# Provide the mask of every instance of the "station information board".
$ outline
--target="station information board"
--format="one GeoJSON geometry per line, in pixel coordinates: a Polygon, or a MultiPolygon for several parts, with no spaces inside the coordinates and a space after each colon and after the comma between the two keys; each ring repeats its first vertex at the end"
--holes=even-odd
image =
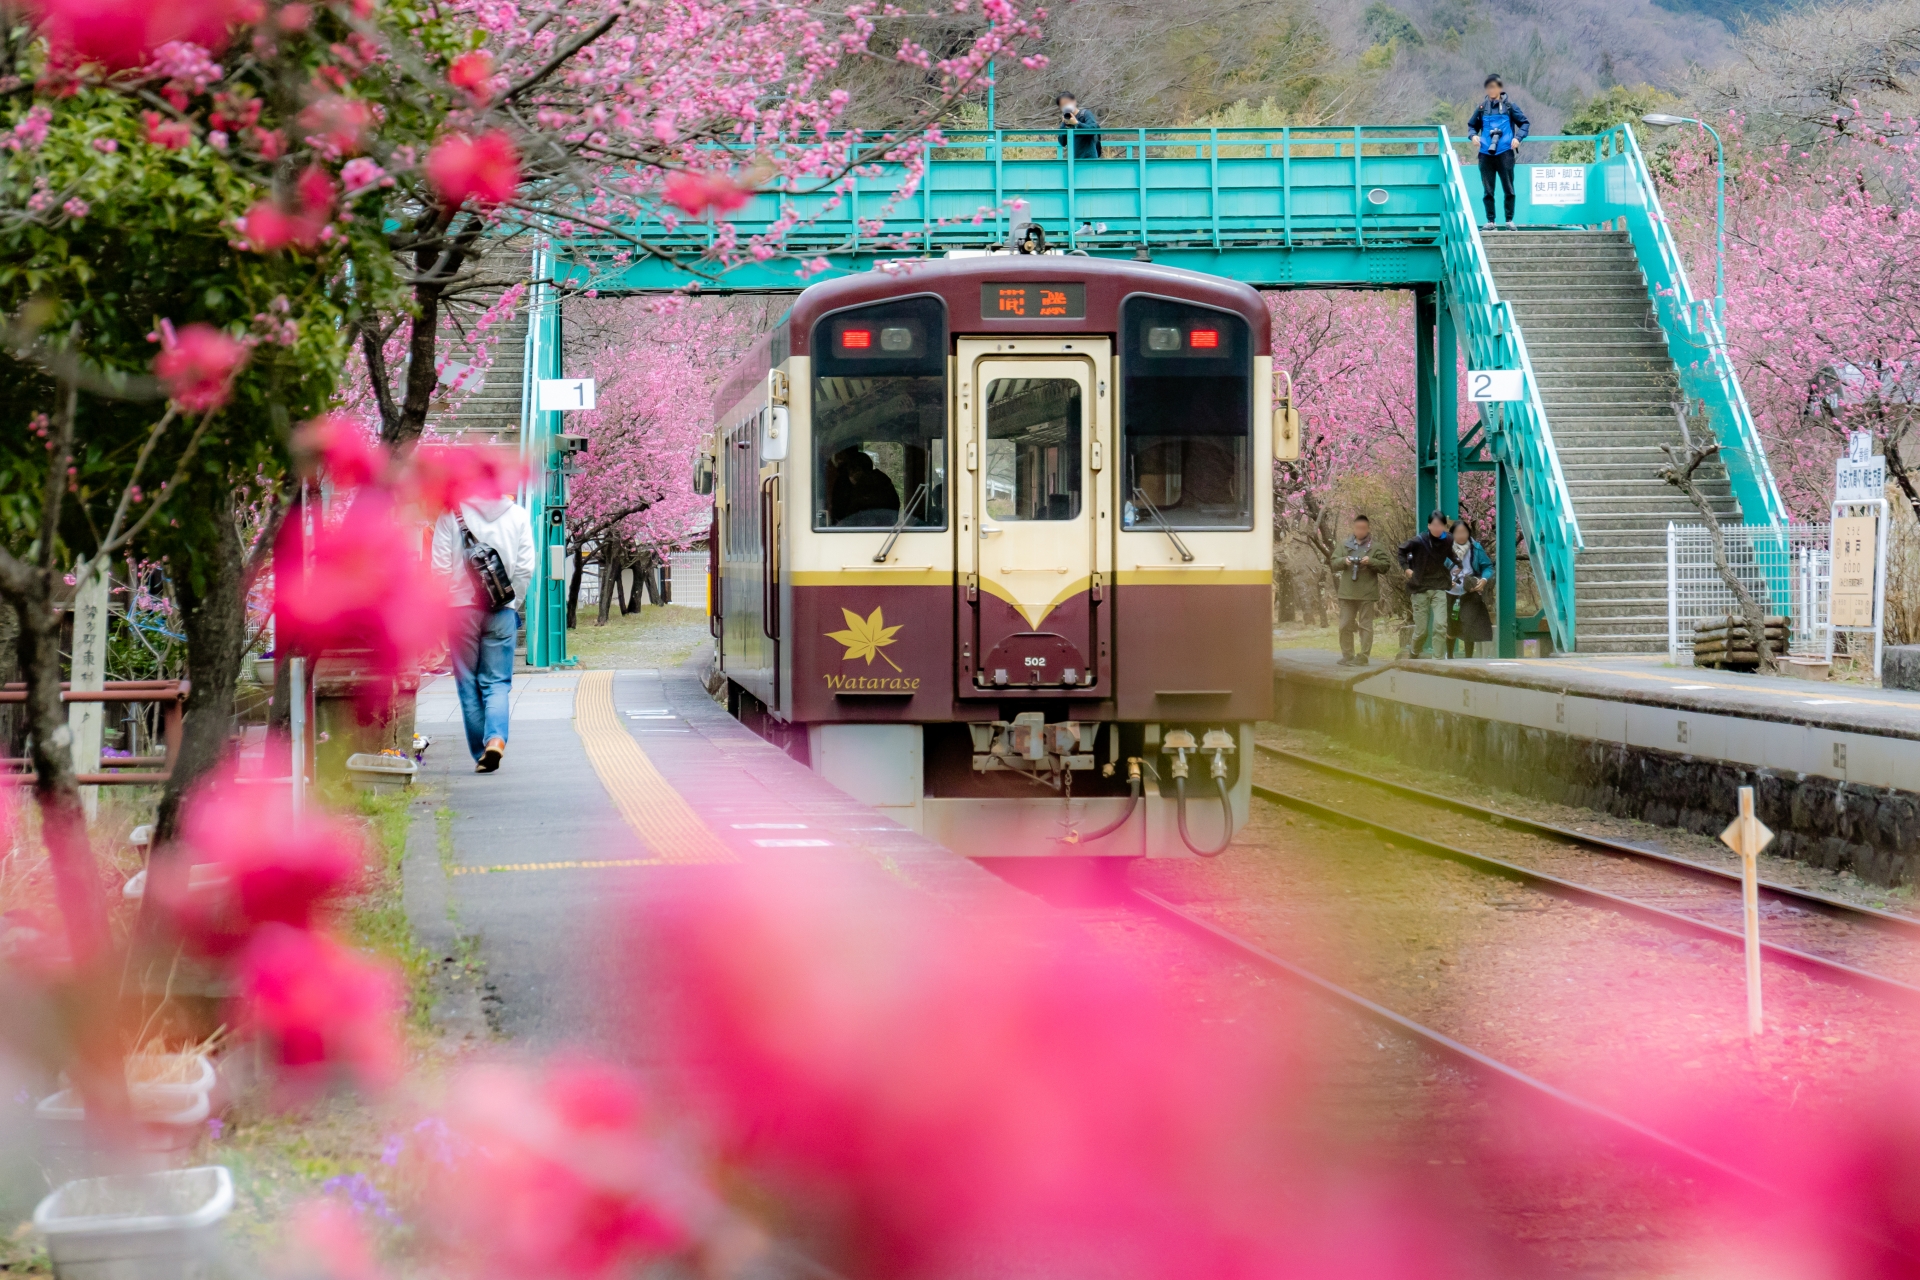
{"type": "Polygon", "coordinates": [[[1831,620],[1833,625],[1845,628],[1873,628],[1876,622],[1877,519],[1871,516],[1835,518],[1832,525],[1832,547],[1831,620]]]}
{"type": "Polygon", "coordinates": [[[981,311],[984,319],[1043,318],[1083,319],[1085,315],[1085,284],[1080,282],[1047,283],[1043,282],[1003,283],[987,282],[982,285],[981,311]]]}

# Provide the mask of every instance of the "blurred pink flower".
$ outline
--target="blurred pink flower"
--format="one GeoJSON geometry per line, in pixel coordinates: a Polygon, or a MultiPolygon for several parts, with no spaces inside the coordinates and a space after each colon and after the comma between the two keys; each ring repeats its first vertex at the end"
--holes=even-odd
{"type": "Polygon", "coordinates": [[[374,110],[370,103],[337,95],[328,95],[317,99],[302,110],[296,119],[299,126],[308,131],[309,141],[326,153],[335,156],[353,155],[363,149],[367,133],[375,122],[374,110]]]}
{"type": "Polygon", "coordinates": [[[459,133],[445,137],[433,147],[426,160],[427,176],[444,201],[456,206],[470,199],[481,205],[500,204],[512,198],[520,179],[519,158],[512,139],[505,131],[496,130],[471,138],[459,133]]]}
{"type": "Polygon", "coordinates": [[[146,65],[158,48],[172,41],[187,42],[215,52],[227,44],[231,27],[257,22],[264,10],[259,0],[119,0],[31,0],[28,6],[48,40],[54,63],[64,67],[96,62],[112,72],[146,65]]]}
{"type": "Polygon", "coordinates": [[[448,80],[454,87],[463,91],[478,105],[484,105],[489,98],[494,65],[492,56],[484,50],[476,50],[462,55],[451,62],[448,72],[448,80]]]}
{"type": "Polygon", "coordinates": [[[386,473],[389,458],[386,449],[376,441],[365,423],[351,414],[334,411],[303,424],[295,433],[293,443],[296,454],[309,458],[326,473],[335,486],[342,489],[357,488],[371,483],[386,473]]]}
{"type": "Polygon", "coordinates": [[[1276,1004],[1268,1028],[1209,1026],[1042,914],[1011,907],[970,923],[813,866],[790,876],[763,866],[676,901],[642,924],[674,995],[675,1020],[649,1045],[668,1045],[725,1152],[857,1241],[866,1272],[935,1277],[986,1259],[1046,1260],[1038,1273],[1124,1276],[1367,1277],[1494,1275],[1436,1207],[1376,1176],[1343,1168],[1304,1141],[1290,1116],[1310,1098],[1280,1046],[1303,1031],[1297,1010],[1276,1004]]]}
{"type": "Polygon", "coordinates": [[[754,193],[723,175],[683,171],[670,174],[664,182],[663,192],[665,201],[696,217],[710,208],[722,215],[733,212],[747,203],[754,193]]]}
{"type": "Polygon", "coordinates": [[[179,150],[191,143],[193,136],[191,125],[184,121],[162,116],[159,112],[150,110],[143,113],[146,142],[170,150],[179,150]]]}
{"type": "MultiPolygon", "coordinates": [[[[378,487],[358,489],[344,513],[316,527],[307,565],[284,551],[293,530],[291,521],[283,531],[281,549],[276,552],[276,606],[281,642],[304,651],[365,650],[374,671],[395,676],[444,642],[447,629],[447,586],[422,560],[418,527],[397,517],[390,495],[378,487]]],[[[373,682],[361,682],[367,702],[381,701],[373,682]]]]}
{"type": "Polygon", "coordinates": [[[463,1157],[436,1173],[429,1203],[437,1233],[450,1247],[489,1274],[598,1277],[683,1248],[715,1216],[716,1202],[648,1130],[648,1110],[636,1080],[593,1060],[565,1056],[537,1070],[500,1065],[470,1067],[454,1082],[447,1121],[463,1157]]]}
{"type": "Polygon", "coordinates": [[[320,1073],[343,1069],[370,1087],[388,1084],[398,1075],[402,1055],[395,1023],[403,1005],[397,977],[387,968],[322,935],[280,924],[263,927],[239,958],[239,975],[247,1029],[266,1037],[280,1066],[308,1079],[320,1073]]]}
{"type": "Polygon", "coordinates": [[[175,333],[170,323],[162,321],[161,331],[162,351],[154,360],[154,373],[165,386],[171,399],[187,412],[207,412],[225,405],[231,396],[233,379],[249,355],[244,345],[206,323],[191,323],[175,333]]]}
{"type": "Polygon", "coordinates": [[[299,1275],[323,1277],[327,1280],[380,1280],[384,1273],[375,1255],[372,1239],[353,1209],[337,1200],[323,1198],[304,1202],[294,1207],[288,1217],[286,1232],[292,1255],[299,1259],[299,1275]]]}
{"type": "Polygon", "coordinates": [[[378,163],[366,157],[361,157],[349,161],[341,170],[341,178],[345,185],[347,198],[352,199],[375,187],[392,187],[393,181],[378,163]]]}
{"type": "Polygon", "coordinates": [[[321,814],[290,818],[284,799],[265,787],[234,785],[232,770],[224,770],[194,792],[183,819],[180,856],[159,860],[150,870],[155,896],[185,941],[202,954],[225,955],[239,950],[264,926],[276,924],[308,928],[320,903],[353,887],[367,860],[363,842],[351,827],[321,814]]]}
{"type": "Polygon", "coordinates": [[[512,451],[496,446],[424,445],[414,450],[402,479],[402,488],[409,502],[434,516],[451,511],[463,503],[513,494],[528,475],[526,464],[512,451]]]}

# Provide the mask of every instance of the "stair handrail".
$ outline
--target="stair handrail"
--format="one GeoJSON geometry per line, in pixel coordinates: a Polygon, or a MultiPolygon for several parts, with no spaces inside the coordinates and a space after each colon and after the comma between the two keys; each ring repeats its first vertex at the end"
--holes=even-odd
{"type": "Polygon", "coordinates": [[[1501,299],[1480,234],[1464,172],[1442,128],[1439,152],[1444,171],[1443,186],[1455,193],[1442,212],[1441,248],[1449,303],[1467,340],[1470,368],[1521,370],[1524,398],[1487,415],[1489,443],[1514,480],[1519,516],[1528,541],[1530,566],[1556,648],[1571,652],[1576,644],[1575,561],[1585,546],[1523,333],[1509,303],[1501,299]]]}
{"type": "Polygon", "coordinates": [[[1597,160],[1620,159],[1637,187],[1642,217],[1625,216],[1657,315],[1664,331],[1683,389],[1705,404],[1711,420],[1724,424],[1726,430],[1715,432],[1744,521],[1753,524],[1785,525],[1789,516],[1748,403],[1736,375],[1721,322],[1709,301],[1696,297],[1649,167],[1631,129],[1622,123],[1599,136],[1596,147],[1597,160]]]}

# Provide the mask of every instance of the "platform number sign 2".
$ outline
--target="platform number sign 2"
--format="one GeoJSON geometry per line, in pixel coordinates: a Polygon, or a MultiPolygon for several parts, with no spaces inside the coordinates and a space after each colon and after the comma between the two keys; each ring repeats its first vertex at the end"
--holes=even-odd
{"type": "Polygon", "coordinates": [[[1517,401],[1524,398],[1523,373],[1519,370],[1470,370],[1467,375],[1469,399],[1474,402],[1496,402],[1517,401]]]}

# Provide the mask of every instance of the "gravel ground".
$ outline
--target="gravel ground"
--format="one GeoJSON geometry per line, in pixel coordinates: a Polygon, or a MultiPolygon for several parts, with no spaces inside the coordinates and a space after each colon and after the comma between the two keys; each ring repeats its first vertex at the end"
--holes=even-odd
{"type": "MultiPolygon", "coordinates": [[[[1737,933],[1744,929],[1738,884],[1711,882],[1656,865],[1493,824],[1265,755],[1255,765],[1260,783],[1395,828],[1698,919],[1737,933]]],[[[1909,935],[1871,922],[1763,897],[1760,904],[1762,937],[1770,943],[1794,948],[1913,984],[1920,984],[1920,927],[1909,935]]],[[[1561,824],[1600,836],[1593,821],[1578,820],[1561,824]]],[[[1667,852],[1664,843],[1639,839],[1633,842],[1667,852]]]]}

